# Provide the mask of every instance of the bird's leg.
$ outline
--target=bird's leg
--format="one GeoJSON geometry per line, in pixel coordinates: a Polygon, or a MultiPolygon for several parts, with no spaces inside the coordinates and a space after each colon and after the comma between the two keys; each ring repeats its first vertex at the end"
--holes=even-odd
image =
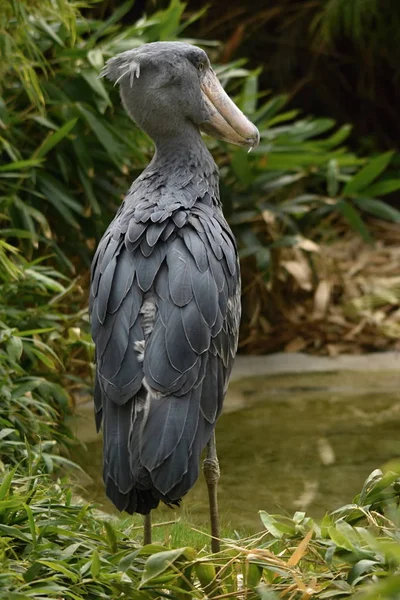
{"type": "Polygon", "coordinates": [[[151,511],[150,513],[144,516],[144,545],[151,544],[152,542],[152,528],[151,511]]]}
{"type": "Polygon", "coordinates": [[[218,508],[217,489],[220,472],[216,448],[215,432],[213,432],[212,436],[207,446],[207,452],[206,457],[203,463],[203,473],[208,487],[209,503],[212,541],[211,539],[211,548],[213,553],[218,553],[220,550],[220,544],[219,519],[218,508]]]}

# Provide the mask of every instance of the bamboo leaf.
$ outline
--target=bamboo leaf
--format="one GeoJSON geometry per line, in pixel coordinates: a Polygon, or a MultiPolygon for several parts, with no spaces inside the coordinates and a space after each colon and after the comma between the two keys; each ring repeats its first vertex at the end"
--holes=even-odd
{"type": "Polygon", "coordinates": [[[121,145],[112,134],[109,130],[92,112],[80,105],[78,108],[102,146],[106,149],[110,157],[118,168],[121,169],[123,161],[122,160],[124,153],[121,145]]]}
{"type": "Polygon", "coordinates": [[[348,202],[342,200],[337,203],[337,207],[343,216],[353,229],[355,231],[360,234],[360,236],[366,241],[371,243],[372,239],[367,227],[361,217],[358,211],[348,202]]]}
{"type": "Polygon", "coordinates": [[[15,468],[10,471],[6,471],[3,475],[2,480],[0,487],[0,501],[2,501],[8,496],[11,486],[13,478],[17,469],[17,467],[13,467],[15,468]]]}
{"type": "Polygon", "coordinates": [[[179,558],[186,555],[188,558],[192,558],[194,554],[194,550],[192,548],[184,547],[176,549],[158,552],[149,556],[146,562],[140,586],[141,587],[157,577],[163,573],[179,558]]]}
{"type": "Polygon", "coordinates": [[[94,552],[93,552],[90,570],[92,575],[93,579],[95,579],[99,576],[101,567],[99,555],[97,550],[96,548],[94,552]]]}
{"type": "Polygon", "coordinates": [[[379,181],[363,190],[363,195],[370,198],[384,195],[389,194],[396,191],[400,189],[400,179],[384,179],[386,180],[379,181]]]}
{"type": "Polygon", "coordinates": [[[111,106],[111,102],[110,98],[102,81],[98,77],[98,73],[93,69],[85,69],[81,71],[81,75],[90,87],[94,90],[96,94],[103,98],[108,106],[111,106]]]}
{"type": "Polygon", "coordinates": [[[16,161],[0,166],[0,172],[4,172],[21,170],[26,169],[33,167],[37,167],[41,165],[43,161],[41,158],[31,158],[31,159],[16,161]]]}
{"type": "Polygon", "coordinates": [[[42,158],[54,147],[63,139],[65,138],[74,127],[79,119],[75,118],[69,121],[56,131],[54,132],[50,132],[48,135],[39,147],[32,156],[42,158]]]}
{"type": "Polygon", "coordinates": [[[52,370],[56,370],[56,366],[53,360],[52,360],[45,354],[39,350],[31,346],[30,350],[42,363],[52,370]]]}
{"type": "Polygon", "coordinates": [[[398,223],[400,222],[400,211],[394,207],[380,200],[372,198],[354,198],[354,202],[358,205],[360,209],[379,218],[393,222],[398,223]]]}
{"type": "Polygon", "coordinates": [[[7,344],[7,352],[10,357],[13,361],[18,362],[21,358],[23,350],[23,346],[22,341],[19,337],[15,336],[11,336],[7,344]]]}
{"type": "Polygon", "coordinates": [[[378,156],[369,161],[366,166],[356,173],[346,184],[343,190],[343,194],[344,196],[358,193],[365,188],[381,174],[387,167],[393,155],[393,151],[389,151],[378,156]]]}

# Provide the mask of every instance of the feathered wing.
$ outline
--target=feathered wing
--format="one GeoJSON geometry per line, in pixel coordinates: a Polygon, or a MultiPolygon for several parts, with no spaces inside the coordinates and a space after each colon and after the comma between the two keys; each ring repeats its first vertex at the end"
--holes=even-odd
{"type": "Polygon", "coordinates": [[[104,476],[108,495],[120,510],[147,513],[162,500],[168,503],[177,502],[192,486],[198,477],[200,456],[210,438],[221,409],[236,349],[240,312],[240,281],[235,243],[222,214],[206,195],[187,210],[176,204],[162,210],[136,211],[126,220],[116,220],[102,240],[93,262],[91,300],[92,332],[96,344],[97,378],[95,404],[98,426],[103,418],[104,440],[104,476]],[[144,347],[143,357],[137,350],[144,347]]]}

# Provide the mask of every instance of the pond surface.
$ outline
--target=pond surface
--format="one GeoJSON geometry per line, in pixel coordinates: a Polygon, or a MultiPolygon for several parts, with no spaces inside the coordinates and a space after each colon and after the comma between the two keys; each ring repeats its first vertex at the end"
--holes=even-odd
{"type": "MultiPolygon", "coordinates": [[[[221,473],[219,492],[220,511],[223,524],[249,533],[261,529],[258,511],[262,509],[272,513],[278,512],[291,515],[297,510],[306,510],[311,517],[321,517],[325,512],[350,502],[359,491],[370,472],[400,457],[400,372],[382,372],[284,375],[245,379],[230,386],[226,401],[226,410],[219,420],[216,431],[221,473]]],[[[102,447],[100,437],[93,435],[92,410],[85,406],[73,420],[77,434],[86,444],[86,450],[77,452],[75,458],[88,473],[92,481],[82,483],[86,497],[99,503],[104,510],[113,511],[103,492],[101,458],[102,447]]],[[[201,476],[198,482],[184,500],[182,510],[194,525],[204,525],[208,520],[207,492],[205,484],[201,476]]],[[[159,519],[172,519],[180,514],[179,510],[173,512],[165,507],[159,511],[159,519]]]]}

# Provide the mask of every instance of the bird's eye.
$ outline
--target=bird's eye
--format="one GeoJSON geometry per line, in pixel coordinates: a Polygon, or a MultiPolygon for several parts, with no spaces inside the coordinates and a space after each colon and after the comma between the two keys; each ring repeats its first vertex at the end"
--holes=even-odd
{"type": "Polygon", "coordinates": [[[205,64],[204,66],[204,62],[199,62],[197,67],[199,71],[203,71],[205,64]]]}

